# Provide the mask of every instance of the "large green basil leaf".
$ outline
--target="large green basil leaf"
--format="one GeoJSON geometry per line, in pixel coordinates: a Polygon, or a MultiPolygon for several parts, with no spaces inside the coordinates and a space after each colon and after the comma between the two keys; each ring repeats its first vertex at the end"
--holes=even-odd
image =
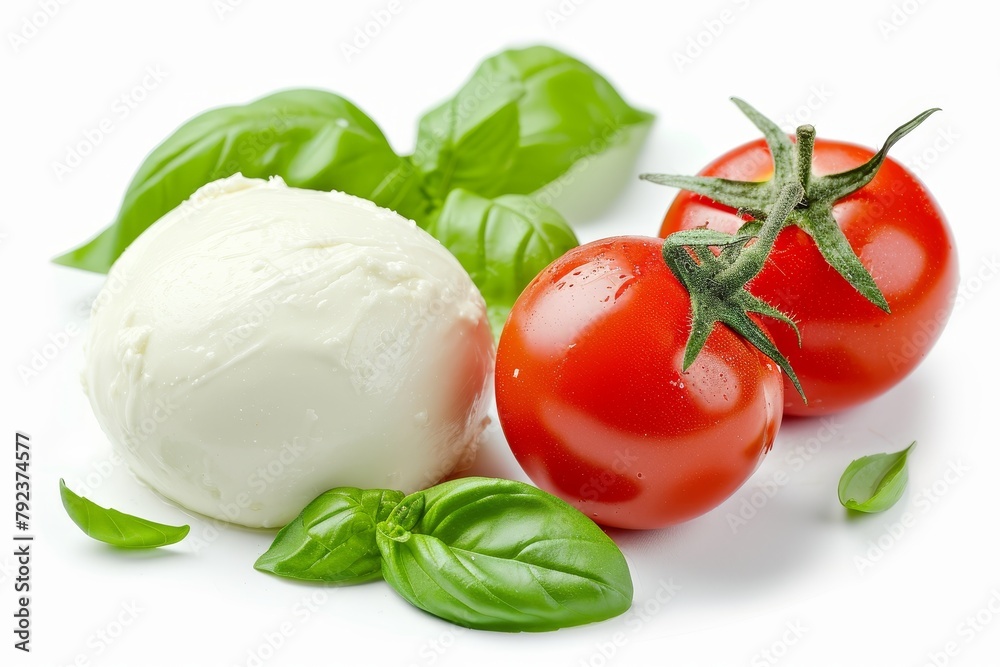
{"type": "Polygon", "coordinates": [[[512,167],[519,140],[517,101],[524,95],[523,86],[516,80],[502,79],[485,64],[472,79],[462,87],[454,97],[424,115],[419,122],[416,149],[412,157],[413,163],[421,170],[423,187],[435,205],[439,207],[451,189],[465,188],[486,196],[501,194],[505,173],[512,167]]]}
{"type": "Polygon", "coordinates": [[[140,233],[207,183],[239,172],[248,177],[280,176],[291,186],[327,191],[339,190],[368,199],[411,218],[422,217],[427,205],[417,183],[419,176],[411,162],[395,153],[376,124],[356,106],[338,95],[318,90],[301,89],[278,92],[245,105],[226,107],[208,111],[185,123],[147,156],[128,188],[114,224],[90,242],[54,260],[61,264],[105,273],[117,257],[140,233]]]}
{"type": "Polygon", "coordinates": [[[189,525],[173,526],[151,521],[110,508],[104,508],[70,490],[62,479],[60,479],[60,496],[65,510],[74,523],[89,537],[118,547],[135,549],[152,548],[173,544],[182,540],[190,531],[189,525]]]}
{"type": "Polygon", "coordinates": [[[491,200],[463,190],[453,190],[449,195],[441,212],[428,229],[460,262],[470,275],[485,299],[492,328],[497,337],[516,299],[531,280],[550,263],[578,244],[575,234],[559,213],[551,207],[540,205],[526,195],[504,195],[491,200]]]}
{"type": "Polygon", "coordinates": [[[381,560],[376,541],[376,523],[385,520],[404,496],[402,492],[382,489],[366,490],[350,487],[340,487],[323,493],[314,500],[292,521],[279,532],[268,551],[261,555],[253,566],[258,570],[294,579],[352,584],[381,578],[381,560]]]}
{"type": "Polygon", "coordinates": [[[603,620],[625,612],[631,605],[633,587],[627,563],[615,543],[590,519],[560,499],[524,483],[502,479],[466,478],[447,482],[404,498],[377,530],[378,545],[383,557],[383,577],[408,601],[426,611],[460,625],[480,629],[504,631],[545,631],[603,620]]]}
{"type": "MultiPolygon", "coordinates": [[[[591,206],[599,205],[632,178],[631,165],[653,121],[653,115],[630,106],[604,77],[582,62],[552,47],[535,46],[526,48],[506,50],[484,61],[455,97],[425,116],[420,126],[441,126],[442,109],[467,107],[474,110],[467,125],[494,126],[490,157],[475,175],[460,182],[465,175],[458,163],[450,176],[451,187],[463,187],[483,196],[532,193],[567,175],[547,194],[560,210],[574,198],[581,197],[591,206]],[[515,124],[519,136],[514,154],[509,161],[506,151],[506,136],[497,128],[515,124]],[[508,121],[509,107],[518,88],[523,92],[516,97],[516,120],[508,121]],[[610,157],[603,169],[592,159],[599,155],[610,157]],[[503,120],[487,115],[496,109],[502,110],[503,120]],[[559,197],[563,190],[572,192],[568,197],[559,197]]],[[[425,143],[434,147],[433,136],[423,132],[425,143]]],[[[461,164],[474,164],[475,154],[461,164]]]]}

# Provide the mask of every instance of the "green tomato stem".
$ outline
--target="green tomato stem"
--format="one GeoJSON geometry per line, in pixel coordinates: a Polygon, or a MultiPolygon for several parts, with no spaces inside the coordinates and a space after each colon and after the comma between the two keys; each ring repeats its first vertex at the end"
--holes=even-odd
{"type": "MultiPolygon", "coordinates": [[[[837,201],[861,189],[874,178],[892,146],[939,109],[928,109],[893,131],[879,150],[864,164],[840,173],[819,175],[812,173],[811,168],[815,131],[811,125],[800,126],[796,131],[797,147],[782,129],[744,101],[733,98],[738,107],[763,133],[774,162],[774,173],[769,181],[737,181],[724,178],[662,174],[644,174],[639,177],[655,183],[677,187],[708,197],[723,205],[744,213],[750,212],[756,219],[764,218],[759,212],[770,211],[781,187],[797,181],[805,190],[805,195],[789,215],[788,224],[797,226],[812,237],[825,260],[866,299],[886,313],[890,313],[890,307],[871,274],[855,253],[837,222],[832,209],[837,201]]],[[[716,241],[715,246],[726,245],[716,241]]]]}
{"type": "Polygon", "coordinates": [[[804,192],[801,185],[794,180],[782,187],[764,223],[753,221],[747,223],[734,235],[702,228],[677,232],[666,237],[662,249],[662,256],[667,266],[689,293],[692,313],[690,334],[685,349],[682,368],[685,372],[692,364],[718,323],[726,325],[779,365],[805,400],[802,388],[786,357],[776,347],[772,339],[750,315],[759,314],[774,318],[787,324],[798,334],[796,324],[785,314],[749,293],[745,286],[763,267],[778,236],[788,223],[788,216],[800,201],[804,192]]]}
{"type": "Polygon", "coordinates": [[[798,183],[789,183],[782,188],[766,220],[759,230],[754,243],[743,248],[733,263],[716,275],[716,281],[730,290],[741,288],[760,272],[779,234],[786,227],[788,215],[802,199],[805,189],[798,183]]]}
{"type": "MultiPolygon", "coordinates": [[[[799,177],[799,181],[803,188],[805,193],[808,193],[812,174],[812,159],[816,133],[815,128],[811,125],[803,125],[798,127],[796,131],[797,161],[797,169],[799,177]]],[[[808,205],[808,201],[803,201],[804,206],[808,205]]]]}

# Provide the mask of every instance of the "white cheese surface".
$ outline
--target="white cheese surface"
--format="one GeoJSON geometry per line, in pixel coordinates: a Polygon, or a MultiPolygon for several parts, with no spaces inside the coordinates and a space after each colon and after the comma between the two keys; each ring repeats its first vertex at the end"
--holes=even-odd
{"type": "Polygon", "coordinates": [[[253,527],[283,526],[319,493],[338,485],[418,491],[471,461],[486,418],[492,384],[493,346],[482,297],[458,261],[432,237],[398,214],[350,195],[289,188],[278,178],[266,181],[235,176],[207,185],[143,233],[116,262],[91,316],[84,384],[99,422],[135,473],[166,497],[202,514],[253,527]]]}

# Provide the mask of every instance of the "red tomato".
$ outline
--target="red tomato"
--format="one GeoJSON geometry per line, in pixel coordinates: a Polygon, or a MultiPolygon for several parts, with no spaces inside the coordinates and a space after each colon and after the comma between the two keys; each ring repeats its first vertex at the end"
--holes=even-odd
{"type": "Polygon", "coordinates": [[[619,236],[575,248],[546,268],[520,295],[500,336],[496,366],[496,396],[499,419],[510,447],[524,470],[538,486],[568,501],[602,525],[626,528],[655,528],[688,520],[716,507],[746,481],[771,447],[781,419],[782,375],[777,365],[725,326],[718,324],[688,372],[680,370],[691,321],[689,295],[662,260],[660,239],[619,236]]]}
{"type": "MultiPolygon", "coordinates": [[[[750,292],[794,318],[801,330],[802,348],[789,326],[769,319],[764,319],[779,350],[788,358],[808,397],[807,406],[785,378],[785,414],[802,415],[822,414],[851,407],[880,395],[903,379],[927,354],[947,321],[957,286],[957,258],[952,236],[942,212],[921,183],[900,164],[888,157],[871,183],[834,204],[834,215],[847,240],[871,274],[891,307],[890,315],[871,304],[826,263],[808,234],[793,226],[782,231],[763,270],[747,285],[750,292]]],[[[742,223],[733,210],[686,191],[679,194],[665,216],[660,235],[703,226],[732,233],[742,223]]],[[[740,180],[768,180],[774,167],[764,140],[758,140],[734,149],[708,165],[700,174],[740,180]]],[[[842,172],[866,162],[873,154],[872,150],[846,143],[816,139],[813,160],[814,175],[842,172]]]]}

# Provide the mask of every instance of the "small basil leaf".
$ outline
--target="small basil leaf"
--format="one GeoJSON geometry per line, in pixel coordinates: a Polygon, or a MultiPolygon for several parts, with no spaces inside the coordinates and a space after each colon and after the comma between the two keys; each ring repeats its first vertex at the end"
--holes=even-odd
{"type": "Polygon", "coordinates": [[[847,468],[840,479],[838,493],[841,504],[852,510],[871,513],[885,511],[894,505],[902,495],[908,480],[908,474],[906,466],[907,457],[916,442],[900,452],[879,454],[862,457],[853,461],[847,468]]]}
{"type": "Polygon", "coordinates": [[[463,190],[453,190],[449,195],[441,212],[428,229],[459,261],[472,278],[487,303],[488,313],[494,334],[498,336],[508,314],[516,299],[531,280],[550,263],[578,244],[575,234],[559,213],[550,207],[539,205],[529,197],[520,195],[504,195],[491,200],[463,190]]]}
{"type": "Polygon", "coordinates": [[[404,496],[402,492],[390,490],[364,490],[348,487],[341,487],[323,493],[314,500],[292,521],[279,532],[268,551],[259,557],[254,566],[257,570],[295,579],[350,584],[366,582],[381,577],[381,559],[376,541],[376,524],[385,519],[404,496]]]}
{"type": "Polygon", "coordinates": [[[517,101],[525,91],[517,81],[499,79],[485,64],[459,91],[454,97],[424,115],[419,122],[414,164],[421,170],[424,188],[438,207],[451,189],[464,188],[489,196],[500,194],[503,175],[512,165],[519,138],[517,101]]]}
{"type": "Polygon", "coordinates": [[[405,498],[385,522],[378,524],[378,543],[383,559],[383,576],[405,599],[422,609],[456,624],[479,629],[505,631],[545,631],[603,620],[625,612],[631,605],[633,587],[627,563],[615,543],[590,519],[560,499],[524,483],[502,479],[466,478],[447,482],[405,498]]]}
{"type": "Polygon", "coordinates": [[[105,273],[117,257],[139,234],[207,183],[239,172],[248,177],[281,176],[289,186],[321,190],[339,190],[372,200],[411,218],[423,216],[427,204],[417,184],[419,176],[409,159],[398,156],[374,122],[351,102],[329,92],[304,89],[279,92],[244,105],[214,109],[189,120],[149,154],[130,183],[115,221],[94,240],[54,260],[60,264],[105,273]]]}
{"type": "Polygon", "coordinates": [[[64,481],[60,478],[60,494],[63,505],[68,515],[83,532],[92,538],[118,547],[129,548],[151,548],[177,543],[189,533],[189,525],[171,526],[150,521],[112,509],[104,508],[76,494],[67,487],[64,481]]]}

